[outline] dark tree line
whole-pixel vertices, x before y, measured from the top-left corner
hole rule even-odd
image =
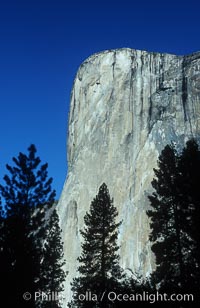
[[[200,288],[200,229],[199,227],[200,221],[200,152],[196,140],[189,140],[182,152],[178,153],[173,145],[167,145],[162,152],[158,161],[158,169],[154,169],[155,177],[151,184],[155,190],[153,194],[149,197],[151,209],[147,213],[151,220],[151,230],[150,239],[153,243],[152,248],[156,258],[156,270],[152,277],[153,284],[156,284],[160,291],[169,293],[185,294],[189,293],[193,294],[196,302],[199,302]],[[192,307],[195,303],[190,303]]]
[[[182,152],[178,152],[173,145],[167,145],[159,156],[158,169],[154,169],[155,177],[152,182],[154,192],[149,196],[150,208],[147,212],[151,228],[150,239],[156,259],[156,270],[147,281],[126,277],[119,265],[119,260],[117,240],[119,226],[122,222],[116,223],[117,211],[109,194],[108,187],[104,183],[100,188],[98,194],[90,206],[90,212],[84,216],[85,228],[80,231],[83,239],[82,252],[79,258],[78,277],[73,280],[72,286],[73,298],[68,307],[133,307],[140,307],[149,306],[150,302],[109,301],[106,295],[111,291],[124,294],[140,294],[144,292],[154,294],[158,291],[163,294],[193,294],[195,303],[199,303],[200,285],[200,233],[199,229],[200,219],[200,153],[196,140],[189,140]],[[193,307],[194,302],[166,302],[161,303],[167,307]],[[106,294],[104,300],[100,300],[102,294]],[[161,302],[157,302],[153,306],[159,306]]]
[[[4,185],[0,185],[0,191],[3,202],[0,209],[0,261],[1,301],[7,303],[7,307],[60,307],[59,302],[55,302],[35,301],[35,292],[41,291],[42,292],[61,291],[65,275],[62,269],[63,263],[63,259],[62,244],[60,236],[60,230],[58,222],[58,216],[56,210],[53,210],[55,205],[55,190],[52,189],[52,178],[48,178],[47,164],[41,165],[41,160],[36,154],[36,148],[32,144],[28,149],[28,154],[19,153],[18,157],[13,159],[13,166],[6,165],[9,175],[4,175]],[[28,291],[31,295],[31,299],[25,300],[22,295]],[[47,213],[51,215],[47,220]]]
[[[119,228],[122,222],[116,222],[118,214],[111,198],[106,184],[102,184],[97,195],[91,203],[90,210],[84,217],[85,226],[81,231],[82,239],[82,251],[79,258],[78,277],[74,278],[72,285],[73,298],[69,304],[71,308],[81,307],[86,308],[98,307],[103,308],[108,308],[148,306],[148,302],[135,302],[112,300],[108,298],[109,291],[118,294],[141,294],[145,291],[151,293],[157,292],[171,294],[193,294],[195,302],[199,302],[200,287],[200,233],[199,229],[200,217],[200,151],[195,140],[189,140],[182,152],[178,152],[174,145],[167,145],[160,154],[158,161],[158,168],[154,170],[155,177],[152,182],[154,192],[149,196],[150,206],[147,214],[150,219],[152,250],[156,258],[156,270],[147,282],[133,278],[127,278],[119,264],[119,248],[117,241]],[[20,153],[17,158],[13,158],[14,166],[7,166],[9,174],[4,177],[5,184],[0,186],[0,192],[4,203],[0,207],[0,262],[2,293],[6,300],[7,306],[56,308],[61,306],[60,301],[42,301],[42,299],[25,301],[22,296],[26,292],[34,293],[40,291],[47,293],[63,291],[63,283],[65,279],[63,255],[63,246],[57,213],[55,209],[55,191],[51,189],[52,179],[48,179],[47,164],[40,165],[41,161],[36,155],[36,148],[32,144],[28,150],[28,155]],[[195,303],[168,303],[161,303],[168,307],[192,307]]]

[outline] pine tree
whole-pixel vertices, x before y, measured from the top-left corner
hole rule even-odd
[[[197,143],[193,138],[187,142],[185,147],[182,152],[179,159],[179,168],[181,176],[180,187],[181,185],[181,202],[183,210],[184,215],[183,216],[182,228],[184,233],[187,234],[187,237],[190,244],[189,250],[185,254],[185,263],[187,263],[186,272],[185,271],[187,282],[187,290],[190,290],[200,302],[200,233],[199,229],[200,219],[200,191],[199,187],[200,179],[200,151]]]
[[[152,250],[155,254],[157,267],[155,280],[160,283],[161,288],[176,290],[183,287],[185,282],[183,256],[183,246],[186,239],[183,236],[180,223],[182,215],[181,214],[181,205],[179,201],[178,166],[177,154],[173,146],[166,145],[159,158],[158,165],[159,168],[154,170],[156,177],[152,182],[152,185],[155,191],[149,198],[152,210],[147,211],[147,215],[151,218],[151,229],[150,240],[154,243],[152,246]]]
[[[45,211],[53,204],[55,196],[55,191],[51,189],[52,178],[47,178],[48,174],[47,170],[48,164],[40,165],[40,158],[36,156],[36,148],[32,144],[28,149],[28,155],[20,153],[17,158],[13,158],[14,166],[6,166],[10,174],[4,176],[5,185],[0,185],[0,191],[4,201],[6,217],[4,229],[5,233],[4,250],[9,258],[9,267],[8,271],[9,277],[9,288],[5,294],[6,301],[12,306],[29,307],[34,307],[34,293],[37,289],[37,283],[39,280],[39,272],[41,247],[44,237]],[[32,300],[26,301],[23,298],[23,292],[30,292],[32,295]]]
[[[113,204],[113,201],[110,197],[106,184],[102,184],[96,197],[92,202],[90,206],[90,213],[87,212],[84,218],[85,227],[81,232],[84,241],[82,244],[82,251],[81,255],[78,259],[80,266],[77,268],[80,276],[79,278],[75,278],[72,284],[73,298],[72,302],[69,305],[69,307],[111,307],[111,303],[106,300],[106,293],[110,290],[114,291],[115,289],[119,287],[119,282],[122,277],[122,271],[119,265],[119,257],[118,253],[119,246],[117,245],[118,229],[121,223],[122,222],[116,223],[115,220],[119,214]],[[79,295],[88,293],[86,292],[90,292],[96,296],[93,297],[94,301],[83,301],[79,299]],[[104,300],[100,301],[100,297],[105,293]]]
[[[43,251],[43,256],[41,265],[40,276],[41,277],[40,281],[40,285],[41,291],[47,295],[47,300],[40,301],[40,307],[45,308],[57,308],[61,307],[62,301],[62,293],[64,290],[63,284],[65,280],[66,275],[63,269],[64,264],[65,265],[63,249],[63,243],[61,239],[61,230],[59,224],[59,218],[56,209],[54,209],[50,216],[46,229],[46,237],[44,246]]]
[[[151,209],[146,213],[151,219],[151,230],[150,239],[152,242],[152,250],[155,254],[156,258],[156,270],[153,276],[153,281],[159,285],[160,289],[167,292],[188,293],[199,293],[199,288],[200,278],[199,271],[200,267],[199,256],[199,226],[200,220],[199,211],[200,195],[198,187],[200,178],[200,154],[197,143],[191,139],[183,150],[179,155],[173,146],[166,146],[159,157],[158,168],[154,170],[156,178],[152,181],[152,185],[155,190],[149,198]]]

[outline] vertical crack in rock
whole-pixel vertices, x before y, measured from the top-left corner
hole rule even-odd
[[[186,107],[188,95],[187,90],[187,77],[185,75],[185,67],[186,63],[185,62],[185,58],[183,58],[182,67],[182,101],[184,113],[184,120],[186,121],[188,120],[187,117]]]
[[[191,133],[192,136],[193,134],[193,130],[191,122],[191,118],[189,110],[188,101],[188,78],[186,74],[186,71],[189,63],[187,57],[183,57],[182,68],[182,101],[184,113],[184,120],[189,122]],[[189,103],[192,105],[192,102]]]
[[[152,192],[151,182],[153,177],[153,170],[157,165],[158,155],[165,145],[175,141],[181,149],[186,140],[192,136],[199,138],[200,98],[200,52],[186,57],[167,54],[162,54],[124,48],[102,52],[89,57],[79,68],[73,86],[69,119],[68,138],[68,173],[58,206],[61,226],[63,234],[66,264],[66,269],[69,273],[66,280],[65,290],[66,300],[62,308],[67,308],[67,301],[70,297],[70,283],[77,274],[77,259],[80,254],[82,237],[79,230],[83,228],[84,224],[83,218],[97,192],[99,187],[103,182],[107,184],[119,213],[119,220],[123,220],[123,224],[120,228],[119,238],[121,267],[137,272],[144,276],[149,275],[154,267],[154,260],[148,238],[149,232],[149,223],[145,212],[149,205],[147,196]]]
[[[113,54],[113,61],[112,65],[113,77],[113,81],[115,77],[115,72],[116,58],[116,51],[114,51]]]

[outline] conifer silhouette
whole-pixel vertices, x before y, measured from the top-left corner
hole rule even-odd
[[[200,153],[197,142],[192,139],[187,142],[186,146],[181,153],[178,153],[173,145],[167,145],[164,149],[159,157],[158,164],[158,169],[154,169],[155,177],[151,184],[155,190],[149,197],[151,209],[147,211],[147,215],[151,218],[151,230],[150,239],[152,242],[152,250],[155,254],[156,258],[156,270],[152,277],[154,282],[158,285],[161,291],[177,293],[189,293],[193,294],[195,299],[198,300],[200,291],[200,256],[199,252],[200,246],[199,226],[200,220],[200,192],[199,188],[200,178]]]
[[[117,209],[113,206],[113,201],[110,197],[106,184],[102,184],[97,195],[91,203],[89,213],[87,212],[84,218],[85,226],[81,233],[83,239],[81,256],[78,259],[80,266],[78,267],[79,277],[74,279],[72,285],[73,299],[69,306],[70,307],[111,307],[112,303],[107,300],[107,294],[110,290],[115,291],[119,286],[119,282],[122,277],[122,271],[119,265],[119,257],[118,252],[119,246],[117,245],[118,229],[121,223],[122,222],[116,223],[115,221],[118,215]],[[83,301],[79,299],[79,295],[87,293],[85,292],[90,292],[98,297],[93,301]],[[100,299],[104,293],[104,299]]]
[[[6,270],[9,283],[7,284],[2,281],[1,285],[5,286],[3,294],[8,306],[13,307],[17,306],[22,307],[35,307],[34,296],[40,277],[40,265],[42,246],[45,235],[45,213],[53,204],[55,196],[55,191],[51,189],[52,178],[48,178],[48,171],[47,173],[48,163],[40,166],[41,160],[36,154],[36,147],[32,144],[28,149],[28,155],[20,153],[17,158],[13,157],[13,166],[6,165],[10,175],[4,175],[5,185],[0,185],[0,192],[4,200],[5,215],[4,224],[4,240],[2,244],[2,250],[7,257],[8,261]],[[31,300],[24,300],[23,294],[28,291],[31,295]],[[3,271],[5,265],[1,263],[1,270]]]

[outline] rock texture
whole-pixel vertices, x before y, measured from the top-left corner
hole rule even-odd
[[[148,205],[147,195],[151,192],[151,182],[159,153],[167,143],[173,141],[182,146],[187,139],[193,136],[198,137],[200,132],[200,52],[187,56],[179,56],[167,54],[151,53],[143,51],[128,49],[120,49],[107,51],[93,55],[82,64],[77,73],[72,91],[68,135],[68,174],[59,203],[59,213],[63,232],[65,255],[67,263],[66,267],[69,272],[66,283],[67,297],[65,301],[69,301],[69,283],[76,274],[77,261],[76,260],[80,253],[80,230],[83,226],[83,217],[88,209],[91,201],[97,193],[100,185],[104,182],[108,185],[110,193],[119,212],[119,219],[123,219],[119,236],[121,264],[124,269],[136,271],[146,276],[151,272],[154,262],[148,239],[149,225],[145,212]]]

